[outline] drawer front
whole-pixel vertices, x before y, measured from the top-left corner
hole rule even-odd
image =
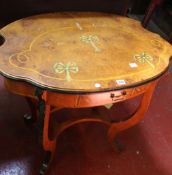
[[[97,93],[86,95],[80,95],[78,99],[77,106],[78,107],[86,107],[91,106],[89,107],[95,106],[99,106],[112,103],[116,103],[117,102],[126,100],[134,97],[144,93],[148,88],[149,86],[149,84],[145,85],[144,85],[133,88],[121,90],[114,91],[101,93]]]

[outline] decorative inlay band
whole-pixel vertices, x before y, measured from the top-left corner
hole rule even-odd
[[[64,64],[60,62],[61,63],[55,63],[54,65],[54,69],[56,73],[61,73],[65,72],[66,74],[66,78],[64,78],[68,81],[71,81],[72,79],[70,75],[70,72],[75,73],[77,73],[79,71],[78,67],[76,63],[70,62],[66,64]]]
[[[99,41],[99,40],[98,36],[94,35],[86,35],[88,36],[84,35],[80,37],[81,41],[91,45],[95,50],[95,52],[101,52],[101,49],[97,47],[95,43]]]
[[[143,53],[135,55],[134,54],[134,59],[139,62],[142,63],[147,63],[153,68],[155,68],[154,64],[152,63],[153,59],[154,58],[144,52]]]

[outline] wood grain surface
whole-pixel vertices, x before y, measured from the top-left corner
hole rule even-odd
[[[19,80],[23,80],[35,85],[45,88],[57,90],[63,92],[96,92],[126,88],[145,83],[162,75],[168,67],[170,58],[172,55],[172,46],[164,40],[158,35],[144,29],[139,22],[128,18],[110,14],[90,12],[65,12],[59,13],[44,14],[30,17],[19,20],[8,25],[0,30],[1,35],[5,38],[5,42],[0,47],[0,72],[6,77]]]

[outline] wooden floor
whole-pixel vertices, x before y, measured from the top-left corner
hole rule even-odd
[[[172,126],[172,93],[171,89],[172,85],[172,74],[160,80],[155,92],[149,109],[145,116],[144,120],[138,125],[120,134],[117,139],[125,146],[124,150],[120,153],[116,153],[107,142],[106,135],[106,127],[100,124],[84,124],[76,126],[67,130],[60,138],[54,162],[50,170],[50,175],[77,175],[75,174],[89,175],[143,175],[147,174],[152,175],[172,175],[172,168],[171,164],[172,160],[172,134],[171,130]],[[34,126],[27,126],[21,117],[29,110],[25,101],[24,98],[11,94],[5,90],[2,82],[2,78],[0,78],[0,95],[1,99],[0,104],[0,169],[0,175],[38,175],[39,167],[40,162],[43,156],[43,152],[37,140],[37,134]],[[72,115],[90,115],[95,112],[110,117],[115,118],[124,116],[133,111],[136,107],[139,99],[135,99],[124,103],[120,103],[114,106],[111,110],[101,107],[96,110],[89,109],[75,110],[63,110],[56,113],[57,120],[61,120]]]

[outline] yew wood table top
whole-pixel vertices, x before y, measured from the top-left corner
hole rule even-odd
[[[0,46],[0,72],[6,77],[18,80],[23,80],[35,85],[54,90],[73,93],[78,92],[99,92],[131,87],[137,85],[143,84],[149,81],[157,78],[165,72],[169,64],[169,60],[172,55],[172,48],[170,44],[165,41],[158,35],[144,29],[138,21],[131,19],[110,14],[98,13],[88,13],[84,12],[80,13],[66,13],[54,13],[38,15],[22,19],[12,23],[1,29],[0,32],[3,37],[5,42]]]

